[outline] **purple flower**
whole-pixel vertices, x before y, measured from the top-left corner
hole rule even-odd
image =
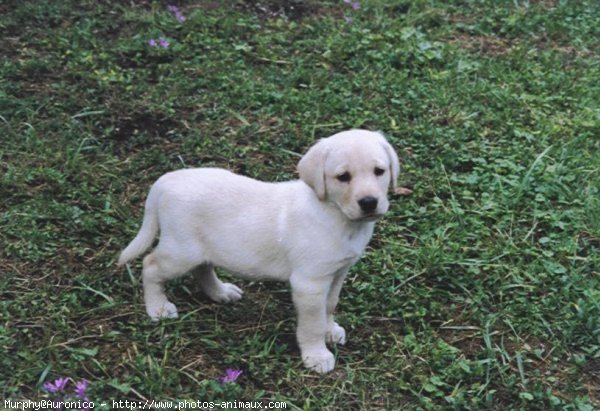
[[[168,48],[170,44],[168,40],[164,38],[160,38],[159,41],[159,43],[160,47],[164,48]]]
[[[76,387],[74,391],[74,394],[81,400],[88,403],[88,406],[83,407],[78,411],[90,411],[90,405],[89,407],[90,400],[86,393],[89,383],[87,380],[82,380],[76,383]]]
[[[221,383],[228,383],[235,382],[242,373],[244,371],[237,369],[239,370],[233,369],[227,369],[225,372],[225,376],[224,376],[219,379]]]
[[[55,393],[64,391],[64,390],[67,385],[69,380],[67,377],[59,378],[52,382],[54,383],[48,382],[43,384],[43,388],[52,393]]]
[[[353,10],[357,10],[360,9],[361,6],[359,2],[353,2],[352,1],[351,6]]]
[[[75,395],[81,399],[86,399],[86,391],[90,383],[86,380],[81,380],[76,383],[75,389],[74,391]]]
[[[151,47],[155,47],[159,46],[162,48],[167,48],[170,46],[170,42],[165,38],[162,38],[162,37],[157,40],[155,39],[150,39],[147,44]]]
[[[170,5],[166,7],[168,11],[174,14],[177,20],[182,23],[187,19],[176,5]]]

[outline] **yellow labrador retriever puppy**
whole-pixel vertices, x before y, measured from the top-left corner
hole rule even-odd
[[[266,183],[215,168],[185,169],[168,173],[158,179],[151,189],[146,202],[143,222],[140,231],[120,256],[118,263],[122,265],[140,255],[149,248],[160,229],[159,245],[143,261],[144,300],[147,312],[152,319],[177,317],[176,307],[165,296],[164,282],[189,272],[196,274],[201,288],[210,299],[219,302],[233,302],[241,299],[242,291],[236,285],[220,282],[213,267],[221,267],[244,278],[289,281],[297,314],[297,338],[305,366],[324,374],[334,369],[334,356],[326,347],[326,343],[344,344],[346,340],[345,330],[334,321],[334,313],[343,281],[350,267],[359,259],[372,235],[374,222],[388,210],[387,190],[390,185],[395,186],[399,170],[398,158],[392,147],[380,133],[363,130],[349,130],[320,140],[304,155],[298,165],[300,180],[278,183]]]

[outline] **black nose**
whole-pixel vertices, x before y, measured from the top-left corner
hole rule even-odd
[[[370,213],[374,211],[377,208],[378,202],[377,198],[371,196],[367,196],[357,201],[361,209],[364,213]]]

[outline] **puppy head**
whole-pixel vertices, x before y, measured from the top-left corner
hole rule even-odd
[[[395,152],[382,134],[363,130],[350,130],[319,140],[305,155],[298,164],[298,171],[301,179],[314,190],[320,200],[334,203],[348,219],[355,221],[372,221],[382,216],[389,207],[386,193],[390,185],[396,188],[396,182],[399,172],[399,161]]]

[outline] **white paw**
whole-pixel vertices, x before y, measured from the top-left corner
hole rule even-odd
[[[223,283],[219,290],[210,294],[209,296],[213,301],[221,303],[230,303],[238,301],[242,298],[243,291],[235,285],[230,283]]]
[[[176,306],[172,303],[166,300],[165,302],[146,306],[146,311],[153,321],[157,321],[161,319],[168,318],[177,318],[178,314]]]
[[[326,349],[321,349],[323,350],[311,351],[302,356],[303,362],[306,367],[318,373],[327,373],[333,370],[335,365],[335,360],[334,356],[331,352]]]
[[[326,334],[326,343],[344,345],[346,342],[346,333],[343,327],[339,326],[340,325],[335,322],[334,321],[331,327]]]

